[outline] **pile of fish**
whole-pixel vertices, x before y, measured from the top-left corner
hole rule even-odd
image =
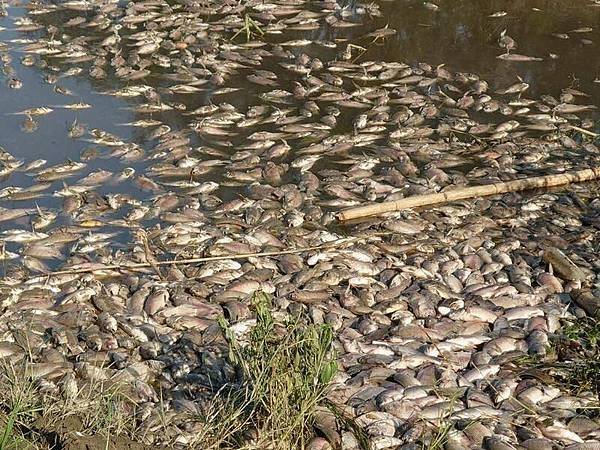
[[[80,385],[98,380],[131,384],[130,397],[141,405],[139,421],[147,444],[189,444],[200,426],[189,417],[232,376],[217,318],[224,315],[241,338],[255,323],[249,301],[258,289],[272,295],[277,319],[304,310],[314,323],[329,323],[335,331],[340,369],[329,397],[367,432],[374,448],[418,449],[435,441],[448,426],[444,449],[467,448],[549,450],[563,446],[573,450],[595,449],[600,443],[600,422],[581,413],[598,406],[595,392],[568,392],[553,376],[522,371],[523,357],[549,358],[551,345],[565,323],[596,314],[600,285],[598,258],[600,217],[599,186],[595,183],[570,186],[569,190],[506,195],[402,212],[341,226],[334,215],[340,208],[474,185],[600,166],[600,153],[595,141],[598,115],[585,92],[566,87],[559,96],[528,97],[529,84],[522,80],[493,89],[479,76],[429,64],[362,60],[363,46],[393,37],[397,31],[385,26],[350,39],[345,30],[367,29],[380,12],[376,3],[227,1],[181,2],[150,0],[132,2],[71,0],[6,6],[0,48],[5,90],[27,88],[27,80],[40,78],[65,102],[2,112],[22,117],[21,130],[34,136],[44,127],[64,127],[65,111],[72,115],[63,138],[82,144],[78,161],[23,160],[17,148],[1,148],[0,235],[3,277],[0,281],[0,356],[16,363],[29,357],[29,367],[44,392],[70,397]],[[132,119],[106,130],[81,121],[79,114],[94,107],[81,91],[85,82],[126,108]],[[332,447],[359,449],[357,437],[326,422],[317,425]],[[326,245],[349,236],[362,237],[340,246],[290,254],[236,258],[235,254],[252,254]],[[224,258],[200,264],[156,265],[158,261],[214,256]],[[113,267],[146,262],[150,267],[127,271]],[[323,449],[326,443],[319,437],[310,445]],[[167,405],[167,421],[157,406]],[[503,33],[507,54],[513,48]],[[52,160],[53,143],[44,156]]]

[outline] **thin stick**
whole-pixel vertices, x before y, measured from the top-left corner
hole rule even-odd
[[[571,125],[569,125],[568,128],[572,129],[572,130],[580,132],[580,133],[588,135],[594,137],[599,137],[600,135],[600,134],[596,133],[593,132],[577,126]]]
[[[385,202],[352,208],[339,212],[337,216],[340,221],[344,221],[383,214],[409,208],[444,203],[459,200],[525,190],[536,188],[559,186],[575,182],[594,180],[600,178],[600,168],[593,168],[567,173],[520,179],[507,182],[501,182],[485,185],[454,189],[439,193],[414,196],[394,201]]]
[[[345,244],[353,243],[358,241],[391,234],[388,232],[374,233],[367,236],[360,236],[345,238],[341,238],[328,243],[315,246],[297,248],[288,250],[264,252],[236,254],[175,260],[158,261],[151,263],[115,264],[111,265],[100,265],[91,267],[68,269],[46,273],[44,277],[72,274],[88,273],[97,271],[112,270],[133,270],[158,266],[185,264],[191,264],[232,259],[244,259],[254,257],[264,257],[303,253],[305,252],[337,248]]]

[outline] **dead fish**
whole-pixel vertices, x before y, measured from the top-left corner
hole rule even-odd
[[[588,33],[593,31],[593,28],[591,27],[579,27],[581,28],[577,28],[570,31],[572,33]]]
[[[509,61],[522,62],[539,61],[543,61],[543,58],[536,57],[523,55],[514,53],[506,53],[495,57],[498,59]]]
[[[543,257],[545,261],[552,265],[552,268],[560,274],[563,279],[575,281],[577,280],[582,281],[586,279],[585,273],[576,265],[561,251],[555,248],[547,248],[544,252]]]
[[[26,119],[21,123],[21,130],[25,132],[30,133],[34,132],[38,129],[39,125],[32,117],[28,115]]]
[[[85,133],[86,129],[85,125],[81,124],[78,123],[76,119],[75,119],[68,129],[68,136],[73,139],[76,139],[82,137]]]
[[[498,43],[500,47],[505,49],[506,50],[506,54],[507,56],[510,52],[510,51],[516,48],[516,42],[513,38],[506,34],[507,30],[505,28],[500,34],[500,39],[499,37]]]
[[[520,93],[525,91],[529,88],[529,84],[522,82],[518,83],[516,83],[504,89],[497,90],[496,92],[499,94],[511,94]]]
[[[11,113],[7,113],[5,114],[14,115],[25,115],[29,116],[44,115],[50,114],[54,110],[48,107],[35,107],[37,108],[32,108],[24,110],[19,112]]]
[[[92,107],[92,105],[82,102],[78,102],[78,103],[59,105],[53,105],[54,108],[60,108],[74,110],[84,109],[88,109]]]
[[[368,37],[372,37],[376,39],[384,38],[385,37],[394,35],[398,32],[396,30],[387,26],[384,27],[376,30],[366,35]]]

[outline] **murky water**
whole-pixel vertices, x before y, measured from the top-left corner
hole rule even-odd
[[[404,62],[413,66],[421,62],[435,66],[444,64],[451,71],[474,73],[488,81],[492,90],[506,87],[521,80],[531,85],[526,96],[536,98],[543,94],[559,96],[564,88],[570,87],[587,93],[586,104],[600,104],[600,61],[597,57],[600,41],[600,4],[587,1],[500,1],[484,3],[458,0],[437,3],[437,7],[418,1],[385,1],[379,3],[382,14],[378,17],[358,13],[350,1],[340,15],[345,26],[319,23],[305,30],[270,30],[260,39],[270,44],[282,43],[295,57],[305,53],[326,63],[340,58],[349,45],[354,46],[349,59],[358,63],[369,61]],[[141,83],[153,87],[173,104],[182,103],[188,112],[205,105],[227,102],[242,112],[260,103],[256,97],[275,88],[248,82],[248,70],[232,71],[221,87],[234,87],[236,92],[215,95],[216,86],[210,84],[191,94],[165,94],[163,90],[174,84],[164,76],[172,70],[152,67],[152,73],[142,80],[126,82],[109,73],[106,79],[94,79],[88,75],[90,61],[73,62],[54,56],[36,57],[34,66],[20,64],[25,45],[46,34],[44,30],[20,31],[14,25],[26,14],[27,6],[12,4],[6,7],[7,15],[0,20],[0,39],[6,44],[5,61],[15,74],[5,72],[0,98],[3,113],[0,125],[0,145],[17,158],[28,162],[42,157],[51,165],[84,158],[87,166],[75,179],[99,169],[117,173],[130,166],[139,174],[161,161],[154,148],[156,141],[148,137],[153,130],[122,125],[137,120],[158,120],[173,130],[184,130],[199,119],[176,110],[156,113],[134,113],[131,109],[143,101],[102,94]],[[246,148],[248,133],[216,137],[210,134],[189,133],[192,156],[202,160],[219,159],[215,155],[231,155]],[[138,145],[147,153],[136,158],[110,157],[111,148],[67,136],[68,128],[74,121],[118,136],[122,141]],[[108,32],[96,33],[95,29],[70,26],[68,21],[81,16],[90,21],[93,13],[59,10],[35,18],[67,41],[80,39],[82,44],[106,38]],[[248,183],[229,181],[229,172],[219,165],[204,173],[190,173],[190,179],[200,182],[215,181],[223,184],[216,192],[221,200],[231,200],[244,193]],[[270,70],[277,76],[273,83],[279,89],[294,90],[295,78],[282,68],[280,59],[265,57],[251,69]],[[95,189],[100,195],[121,193],[148,200],[154,193],[141,190],[132,180],[119,184],[104,184]],[[26,201],[2,201],[4,207],[39,207],[61,209],[62,198],[50,194]],[[30,134],[22,131],[24,116],[11,113],[46,105],[54,109],[50,115],[35,117],[39,128]],[[503,31],[514,40],[511,52],[543,59],[539,61],[517,62],[498,59],[505,51],[498,43]],[[16,172],[2,181],[0,188],[11,186],[30,187],[34,181],[32,175]],[[343,110],[338,120],[336,133],[351,133],[357,110]],[[340,161],[324,156],[313,170],[344,167]],[[307,146],[319,133],[295,139],[291,146]],[[60,106],[83,101],[93,106],[89,109],[71,110]],[[475,166],[469,161],[457,161],[453,170],[466,172]],[[22,81],[23,89],[9,89],[6,84],[12,75]],[[74,92],[69,98],[54,91],[57,86]],[[49,192],[73,181],[68,179],[54,182]],[[260,131],[277,132],[279,124],[261,126]],[[371,85],[370,81],[354,80],[355,88]],[[64,76],[65,72],[79,67],[83,69],[80,74]],[[291,102],[284,101],[274,106],[285,110]],[[385,27],[396,32],[370,34]],[[287,45],[292,40],[308,40],[300,45]],[[69,224],[71,219],[60,216],[61,223]],[[283,181],[294,181],[293,176],[287,173]],[[95,159],[88,156],[96,151],[100,154]],[[316,10],[310,3],[301,8]],[[122,34],[127,37],[134,31],[124,30]],[[244,43],[243,33],[235,42]],[[146,224],[150,226],[156,222],[149,218]],[[426,156],[419,164],[428,164]],[[318,102],[323,109],[328,104]]]
[[[381,1],[383,16],[362,21],[360,26],[340,29],[330,28],[305,32],[293,31],[278,35],[266,35],[265,40],[273,43],[296,39],[339,41],[341,47],[350,42],[365,48],[366,52],[356,51],[356,61],[394,61],[410,63],[425,62],[433,65],[444,64],[451,70],[476,73],[496,88],[508,85],[520,78],[531,85],[530,96],[545,94],[558,95],[564,87],[574,87],[589,94],[594,104],[600,101],[600,61],[597,57],[600,43],[600,28],[594,28],[600,22],[600,6],[590,2],[536,1],[502,1],[481,5],[466,0],[449,3],[441,2],[439,10],[431,11],[419,1]],[[81,143],[64,140],[64,132],[74,119],[117,134],[125,139],[143,142],[144,135],[116,125],[137,119],[126,111],[127,102],[97,93],[103,90],[118,88],[123,83],[113,78],[101,82],[80,76],[61,79],[59,84],[77,93],[74,99],[80,98],[93,105],[93,109],[78,111],[58,111],[50,117],[41,120],[39,130],[31,135],[20,132],[21,116],[3,116],[1,143],[23,157],[40,156],[39,149],[51,163],[79,156]],[[1,89],[0,98],[4,112],[17,111],[38,105],[51,105],[63,102],[65,97],[52,91],[53,86],[42,80],[47,71],[16,65],[17,73],[24,83],[24,90]],[[253,104],[256,93],[267,90],[247,82],[243,75],[230,80],[227,84],[244,89],[244,96],[237,93],[213,98],[209,95],[175,96],[174,101],[184,101],[189,109],[212,102],[227,101],[242,109]],[[513,62],[496,59],[505,51],[497,45],[501,30],[507,30],[518,44],[514,52],[544,58],[542,62]],[[23,15],[25,8],[21,6],[9,6],[9,15],[0,21],[3,41],[34,35],[10,30],[14,18]],[[337,50],[326,49],[316,43],[292,48],[294,54],[306,53],[327,60],[335,59]],[[386,25],[398,31],[394,36],[380,38],[364,37],[366,30],[374,30]],[[158,118],[179,127],[185,127],[184,117],[179,114],[161,114]],[[46,16],[42,22],[58,26],[69,18],[66,14],[57,13]],[[267,60],[264,68],[276,71],[285,79],[287,75]],[[154,86],[160,86],[160,81],[152,77],[143,81]],[[593,28],[590,32],[568,33],[572,30],[586,27]],[[11,56],[17,59],[24,55],[14,46]],[[569,34],[569,39],[554,37],[553,33]],[[495,18],[490,16],[498,12],[506,12],[505,16]],[[59,67],[69,67],[56,60],[50,61]]]
[[[410,61],[425,61],[431,64],[445,64],[453,70],[476,73],[489,82],[492,87],[499,88],[513,83],[518,76],[531,85],[530,96],[534,97],[544,94],[558,95],[563,87],[575,87],[589,93],[597,104],[600,99],[600,85],[592,81],[600,77],[600,62],[597,57],[600,43],[600,5],[585,1],[577,2],[551,1],[439,2],[440,8],[436,11],[427,10],[421,2],[390,2],[382,3],[385,18],[380,23],[387,24],[398,30],[398,34],[379,45],[370,45],[363,58]],[[495,58],[505,52],[498,44],[499,35],[504,29],[516,42],[514,53],[543,58],[542,62],[511,62]],[[590,32],[574,33],[570,31],[587,27],[594,28]],[[506,12],[505,16],[494,18],[489,16],[499,12]],[[569,39],[556,38],[553,34],[568,34]]]

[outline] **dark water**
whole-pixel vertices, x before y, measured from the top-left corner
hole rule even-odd
[[[439,9],[429,8],[420,1],[380,1],[382,16],[357,15],[352,2],[347,1],[344,20],[356,22],[356,26],[345,28],[326,26],[307,31],[285,31],[281,34],[267,33],[263,39],[271,44],[295,39],[308,39],[316,43],[290,48],[295,55],[306,53],[327,62],[336,59],[349,43],[364,48],[353,52],[353,61],[374,61],[443,64],[451,71],[476,73],[494,89],[506,87],[521,79],[531,85],[527,97],[536,98],[543,93],[558,96],[566,86],[581,90],[590,95],[586,103],[600,105],[600,4],[586,0],[572,1],[496,1],[448,0],[438,2]],[[25,5],[7,6],[7,16],[0,19],[0,40],[6,44],[16,75],[23,83],[23,89],[13,90],[5,87],[5,74],[0,89],[0,145],[17,158],[29,161],[40,158],[47,159],[50,165],[70,160],[80,160],[81,152],[95,145],[67,137],[67,128],[74,120],[114,134],[147,150],[153,148],[145,129],[117,125],[131,121],[151,118],[163,121],[174,129],[186,129],[191,119],[175,111],[157,114],[136,114],[126,108],[139,104],[142,100],[117,98],[99,93],[131,84],[110,76],[103,81],[87,77],[88,62],[80,64],[84,69],[81,75],[60,78],[62,72],[77,65],[63,63],[59,58],[47,57],[38,58],[59,70],[20,64],[22,40],[44,35],[45,31],[23,32],[14,30],[14,20],[25,15]],[[208,90],[198,94],[169,96],[169,100],[184,103],[189,110],[211,103],[229,102],[243,112],[248,106],[257,105],[256,95],[272,89],[247,82],[245,72],[232,75],[225,85],[243,88],[239,92],[215,96]],[[36,117],[40,128],[33,133],[24,133],[21,128],[24,117],[9,113],[35,107],[79,102],[91,103],[93,108],[75,111],[57,108],[51,115]],[[119,172],[126,167],[134,167],[139,174],[156,161],[144,159],[137,161],[121,161],[115,158],[100,157],[87,162],[88,166],[75,179],[97,169]],[[65,28],[62,24],[79,13],[61,11],[36,18],[40,23],[57,27],[59,33],[66,33],[75,39],[81,32],[94,39],[94,31],[77,28]],[[504,51],[497,43],[503,30],[516,41],[515,53],[543,58],[535,62],[514,62],[497,59]],[[232,147],[224,146],[210,138],[191,134],[192,146],[216,146],[233,154],[244,138],[231,138]],[[150,194],[142,192],[132,182],[116,186],[102,186],[97,191],[101,193],[125,192],[146,199]],[[9,186],[28,186],[35,182],[30,175],[15,173],[0,182],[0,189]],[[280,75],[281,89],[292,88],[288,73],[276,63],[266,59],[261,69],[271,70]],[[41,206],[60,209],[61,199],[48,194],[34,201]],[[157,88],[167,85],[158,71],[141,82]],[[244,187],[232,185],[218,192],[224,198],[234,198]],[[398,32],[378,39],[366,34],[386,26]],[[226,179],[218,169],[196,180],[201,181]],[[77,94],[69,98],[52,91],[57,84]],[[52,72],[60,77],[56,84],[48,84],[45,79]],[[23,206],[23,202],[0,201],[4,207]],[[336,42],[337,48],[329,48],[316,42]],[[592,27],[591,32],[577,33],[571,30]],[[555,33],[568,33],[569,39],[554,37]],[[500,11],[507,12],[503,17],[488,17]],[[325,158],[318,167],[327,167],[328,162]],[[59,181],[52,187],[59,189],[63,181]]]
[[[600,42],[600,5],[589,1],[501,1],[485,2],[459,1],[439,2],[440,8],[436,11],[430,11],[419,2],[382,2],[386,23],[398,30],[398,34],[390,38],[382,45],[371,45],[363,58],[374,59],[416,61],[425,61],[433,65],[445,64],[453,70],[476,73],[489,82],[491,87],[500,88],[513,83],[518,76],[531,85],[528,95],[534,98],[542,94],[558,95],[561,89],[568,87],[578,88],[591,95],[596,105],[600,99],[600,84],[592,82],[600,76],[599,46]],[[514,53],[543,58],[542,62],[512,62],[495,59],[505,51],[498,46],[499,35],[504,29],[518,43]],[[585,27],[594,28],[590,33],[573,33],[569,31]],[[504,11],[508,15],[498,18],[487,17],[498,11]],[[554,37],[553,33],[567,33],[570,38],[565,40]],[[582,43],[582,39],[592,40],[591,44]],[[555,54],[558,59],[552,59],[549,54]]]

